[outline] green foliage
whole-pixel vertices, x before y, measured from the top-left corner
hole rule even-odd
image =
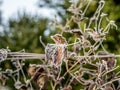
[[[10,19],[8,23],[9,23],[9,25],[7,29],[6,27],[3,33],[3,36],[2,34],[0,39],[1,43],[0,47],[2,48],[6,48],[7,46],[11,48],[11,50],[15,51],[18,50],[25,49],[26,51],[35,52],[42,52],[42,53],[44,52],[42,48],[44,47],[40,44],[39,36],[43,36],[44,43],[45,42],[47,41],[47,38],[44,33],[47,28],[48,23],[48,19],[44,18],[39,18],[30,16],[26,14],[23,15],[19,16],[20,17],[16,20],[17,19]]]

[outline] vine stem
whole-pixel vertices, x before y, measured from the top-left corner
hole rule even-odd
[[[15,53],[17,52],[13,53],[15,52],[11,52],[7,54],[7,58],[5,58],[9,60],[10,59],[45,59],[45,54],[29,53]],[[91,57],[99,58],[103,58],[112,57],[119,58],[120,57],[119,53],[118,55],[110,54],[108,55],[90,55],[86,56],[88,55],[80,56],[73,56],[76,58],[93,58]]]
[[[93,57],[98,58],[102,58],[113,57],[117,58],[120,57],[120,55],[108,54],[110,55],[95,55],[83,56],[76,56],[74,57],[81,58],[92,58]]]
[[[45,54],[41,54],[33,53],[26,53],[12,52],[8,52],[6,60],[7,58],[8,60],[11,59],[45,59]]]

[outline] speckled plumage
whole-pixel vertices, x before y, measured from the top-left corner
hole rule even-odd
[[[58,34],[57,34],[53,36],[52,37],[53,41],[54,39],[55,44],[47,44],[46,48],[45,49],[46,59],[48,62],[48,63],[57,67],[61,65],[62,61],[67,55],[67,47],[65,38]]]

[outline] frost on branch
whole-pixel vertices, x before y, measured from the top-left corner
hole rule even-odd
[[[9,52],[3,49],[0,50],[0,60],[2,61],[6,61],[4,60],[9,59],[12,64],[15,68],[13,70],[11,69],[6,69],[5,71],[1,68],[1,73],[2,75],[6,74],[11,78],[12,78],[15,84],[14,85],[16,89],[23,89],[37,90],[42,89],[47,90],[48,88],[52,90],[70,90],[74,89],[77,85],[79,89],[88,90],[119,90],[120,88],[120,72],[116,72],[119,68],[116,63],[117,62],[116,57],[120,57],[120,55],[115,55],[108,52],[105,48],[102,41],[106,40],[106,36],[109,32],[111,28],[113,28],[117,29],[117,27],[114,21],[113,20],[109,20],[108,15],[106,13],[102,12],[103,7],[104,9],[105,1],[103,0],[99,0],[99,2],[95,0],[93,0],[97,2],[98,6],[93,15],[89,16],[88,14],[87,16],[87,11],[93,1],[91,0],[70,0],[71,5],[68,9],[68,13],[69,11],[72,15],[71,16],[66,18],[66,23],[63,25],[59,22],[56,20],[54,20],[53,24],[55,28],[61,30],[60,32],[50,37],[55,42],[49,43],[45,46],[43,42],[41,43],[44,45],[45,49],[45,54],[28,53],[24,52]],[[28,74],[26,74],[25,67],[26,63],[24,61],[27,59],[40,59],[39,63],[35,64],[30,64],[27,70]],[[104,20],[106,23],[106,25],[103,25]],[[71,26],[75,24],[75,27]]]
[[[8,51],[5,49],[0,49],[0,62],[1,62],[7,59],[7,55]]]

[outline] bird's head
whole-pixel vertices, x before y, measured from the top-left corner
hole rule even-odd
[[[54,34],[56,35],[50,37],[54,40],[54,42],[57,44],[66,44],[67,43],[65,38],[61,35],[59,34]]]

